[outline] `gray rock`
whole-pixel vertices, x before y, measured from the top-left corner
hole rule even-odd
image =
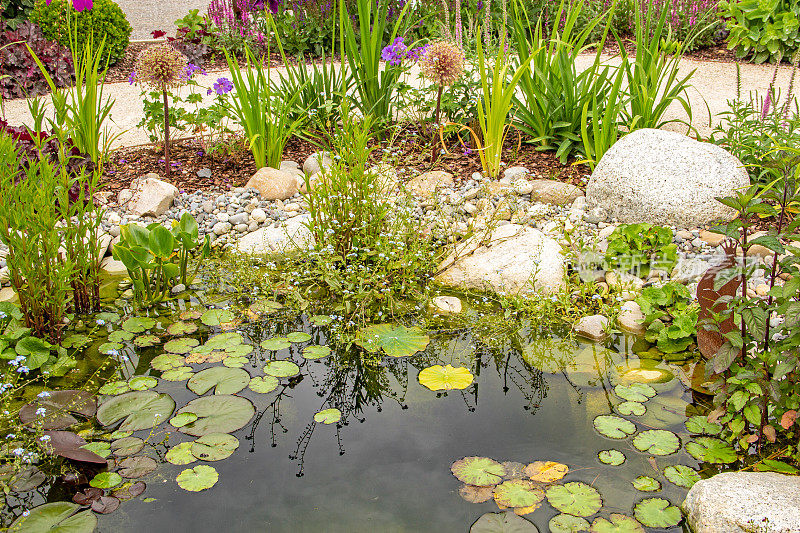
[[[589,223],[597,224],[606,220],[609,218],[608,213],[604,208],[600,207],[594,207],[589,209],[585,215],[584,214],[584,219]]]
[[[218,222],[213,226],[212,231],[218,236],[224,235],[230,232],[232,225],[228,221],[224,222]]]
[[[696,258],[681,258],[673,269],[670,276],[672,281],[679,283],[686,284],[699,280],[711,264],[706,261]]]
[[[238,247],[240,252],[252,254],[284,253],[299,250],[309,249],[313,246],[314,240],[313,236],[305,224],[309,220],[309,215],[300,215],[289,220],[283,225],[277,222],[275,226],[264,227],[246,235],[239,240]]]
[[[583,192],[577,187],[568,183],[552,180],[538,179],[531,182],[532,187],[531,194],[532,200],[544,203],[563,206],[572,204],[578,197],[583,196]]]
[[[177,284],[171,289],[171,293],[175,295],[185,291],[187,287],[183,284]]]
[[[139,216],[150,216],[157,217],[163,215],[172,205],[174,200],[178,194],[178,189],[173,185],[159,179],[158,175],[151,173],[132,182],[131,186],[133,193],[128,209],[130,213]]]
[[[419,175],[412,179],[407,185],[408,190],[416,196],[423,198],[431,198],[437,189],[444,187],[450,187],[454,185],[453,174],[443,171],[430,171]]]
[[[237,232],[240,233],[244,233],[248,231],[248,224],[242,223],[240,224],[236,224],[233,229]]]
[[[205,167],[197,171],[197,176],[200,178],[206,179],[211,178],[212,174],[212,172],[210,168]]]
[[[691,488],[682,506],[690,526],[695,533],[796,533],[800,532],[800,477],[771,473],[745,472],[730,472],[718,474],[708,479],[699,481]]]
[[[590,208],[602,207],[621,222],[627,223],[648,222],[656,224],[696,227],[718,220],[731,220],[736,212],[717,201],[716,197],[731,196],[736,190],[749,186],[749,176],[738,159],[720,147],[709,143],[699,142],[681,134],[664,130],[642,129],[628,134],[611,147],[602,158],[592,174],[587,187],[587,200]]]
[[[231,216],[230,216],[228,221],[232,224],[236,225],[241,224],[247,222],[249,218],[249,214],[245,212],[241,212]]]
[[[303,172],[308,176],[315,174],[325,168],[332,166],[333,164],[332,153],[325,151],[320,151],[312,154],[307,158],[303,165]]]
[[[249,215],[251,219],[257,223],[262,223],[267,220],[267,214],[263,209],[259,208],[255,208]]]
[[[621,310],[617,318],[617,321],[620,329],[639,335],[644,333],[645,329],[642,323],[645,317],[639,304],[633,301],[627,301],[622,305]]]
[[[508,179],[511,183],[512,182],[520,178],[525,178],[529,174],[529,170],[527,168],[519,166],[515,166],[506,169],[503,174],[503,177]]]
[[[429,308],[434,313],[447,315],[450,314],[459,314],[462,310],[462,304],[459,298],[452,296],[437,296],[430,301]]]
[[[592,340],[599,341],[603,340],[608,337],[607,329],[610,321],[607,317],[600,315],[592,315],[580,319],[573,327],[576,334]]]
[[[107,257],[103,259],[100,266],[101,270],[111,275],[118,275],[127,274],[127,269],[121,261],[116,260],[111,257]]]

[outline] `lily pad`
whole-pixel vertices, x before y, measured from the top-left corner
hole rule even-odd
[[[505,467],[499,463],[489,458],[472,456],[463,458],[453,463],[451,467],[451,471],[458,480],[466,484],[480,486],[486,486],[495,485],[501,481],[502,477],[505,473]]]
[[[146,488],[146,484],[142,481],[124,483],[121,487],[116,488],[111,495],[123,501],[125,501],[132,499],[142,494]]]
[[[62,346],[66,348],[75,348],[77,349],[86,346],[92,342],[92,338],[86,335],[80,334],[72,334],[65,338],[61,343]]]
[[[291,344],[286,337],[275,337],[273,338],[267,339],[261,342],[260,345],[262,349],[270,351],[277,351],[289,348]]]
[[[686,421],[685,426],[688,432],[693,434],[712,435],[716,435],[720,434],[723,428],[720,424],[708,422],[707,417],[699,415],[690,418]]]
[[[121,460],[118,464],[119,469],[118,472],[123,478],[130,479],[137,479],[145,476],[154,471],[157,467],[157,463],[155,459],[145,456],[135,456],[133,457],[127,457]]]
[[[202,395],[214,388],[215,395],[225,395],[234,394],[244,389],[250,383],[250,376],[245,370],[234,368],[230,368],[217,366],[203,370],[197,373],[188,380],[187,387],[198,395]]]
[[[87,447],[88,445],[84,439],[74,433],[67,431],[45,431],[44,433],[48,438],[43,447],[49,453],[77,461],[105,465],[106,461],[105,459],[110,453],[110,446],[106,443],[97,443],[104,444],[106,448],[96,451]],[[11,484],[16,486],[20,484],[19,476]],[[27,471],[30,472],[39,472],[35,468]]]
[[[470,533],[538,533],[538,530],[534,524],[512,512],[505,512],[501,513],[486,513],[480,517],[473,524],[470,529]]]
[[[563,513],[553,517],[549,522],[548,525],[550,533],[575,533],[584,532],[588,530],[590,526],[589,522],[584,518],[568,514],[563,514]]]
[[[108,458],[111,454],[111,444],[108,442],[96,441],[85,443],[79,447],[82,449],[88,451],[102,458]]]
[[[188,335],[196,332],[198,328],[196,324],[188,322],[181,321],[177,321],[169,325],[166,330],[169,335],[176,336]]]
[[[218,480],[219,476],[217,472],[213,467],[206,465],[199,465],[193,468],[183,470],[176,478],[178,485],[185,490],[193,492],[201,491],[213,487]]]
[[[632,517],[617,513],[612,513],[608,519],[601,517],[596,518],[592,524],[590,530],[591,533],[645,533],[644,529],[638,521]]]
[[[134,333],[124,330],[115,330],[109,334],[108,338],[107,338],[109,342],[118,344],[130,341],[134,338]]]
[[[446,366],[436,365],[426,368],[420,371],[418,377],[421,384],[433,391],[459,389],[465,389],[473,383],[473,375],[467,368],[461,367],[454,367],[448,364]]]
[[[121,484],[123,480],[120,474],[113,472],[100,472],[88,483],[93,487],[103,489],[111,489]]]
[[[19,412],[20,421],[27,426],[33,424],[46,430],[56,430],[66,428],[78,422],[74,415],[80,415],[88,419],[94,416],[97,409],[95,397],[87,392],[77,390],[48,391],[49,396],[45,398],[40,398],[23,406]],[[44,415],[39,409],[45,408]]]
[[[249,361],[248,357],[240,356],[232,356],[226,357],[223,361],[223,366],[230,368],[243,368]]]
[[[506,471],[503,476],[503,480],[516,479],[522,479],[526,478],[524,471],[527,465],[518,462],[510,461],[506,461],[501,463]]]
[[[656,390],[650,385],[643,383],[632,383],[628,385],[617,384],[614,389],[615,394],[624,400],[636,402],[644,402],[656,395]]]
[[[636,427],[632,422],[614,415],[599,415],[594,420],[594,428],[602,435],[614,439],[622,439],[632,434],[636,431]]]
[[[332,322],[332,318],[327,315],[315,315],[310,318],[309,321],[312,325],[317,326],[324,326],[328,325]]]
[[[305,332],[290,332],[286,337],[289,342],[294,343],[300,343],[310,341],[312,337],[311,335]]]
[[[164,372],[184,366],[185,362],[185,358],[180,355],[176,354],[165,353],[157,356],[151,360],[150,365],[153,369]]]
[[[670,465],[664,469],[664,474],[667,479],[674,484],[680,487],[688,489],[692,487],[695,483],[701,479],[699,474],[693,469],[684,465]]]
[[[200,436],[212,433],[231,433],[242,428],[251,420],[255,413],[255,409],[252,403],[247,399],[231,395],[217,395],[198,398],[191,401],[177,412],[178,414],[189,412],[197,415],[198,419],[180,428],[181,432],[195,436]]]
[[[157,379],[149,376],[135,376],[128,381],[128,384],[131,390],[138,391],[147,390],[155,387],[158,383]]]
[[[611,450],[605,450],[598,453],[598,459],[603,463],[612,466],[618,466],[624,463],[626,459],[625,455],[621,452],[612,448]]]
[[[320,359],[329,356],[331,353],[331,349],[327,346],[316,345],[312,345],[304,348],[302,354],[304,358],[312,360]]]
[[[634,508],[634,515],[637,520],[646,527],[657,528],[666,528],[676,526],[681,520],[682,516],[679,508],[671,504],[668,500],[661,498],[650,498],[640,501]]]
[[[195,462],[197,459],[192,453],[191,449],[193,442],[182,442],[169,449],[165,455],[166,460],[170,463],[176,465],[186,465]]]
[[[107,342],[102,344],[98,348],[98,352],[104,355],[109,355],[118,352],[124,348],[123,344],[116,342]]]
[[[356,344],[373,353],[381,349],[390,357],[405,357],[410,356],[426,348],[430,339],[419,327],[408,328],[402,325],[388,324],[372,325],[358,332]]]
[[[544,498],[544,491],[531,481],[519,479],[505,481],[494,488],[494,499],[497,504],[506,507],[528,507],[540,504]]]
[[[211,350],[217,349],[229,351],[234,347],[240,345],[245,341],[242,335],[236,332],[224,332],[216,335],[208,339],[204,345],[206,349]]]
[[[271,392],[279,385],[279,380],[273,376],[266,375],[262,377],[260,376],[252,378],[249,383],[248,387],[254,392],[264,394]]]
[[[493,497],[494,486],[490,486],[484,487],[464,484],[459,489],[459,495],[466,501],[472,503],[483,503],[492,499]]]
[[[563,485],[555,485],[548,487],[546,493],[548,501],[552,507],[563,513],[584,517],[590,516],[599,511],[602,506],[602,499],[600,493],[594,488],[582,482],[570,482]]]
[[[167,381],[174,381],[174,382],[187,380],[194,375],[194,374],[191,368],[186,366],[182,366],[180,367],[174,368],[162,373],[161,378]]]
[[[652,492],[661,490],[661,485],[659,481],[651,477],[642,475],[643,476],[639,476],[632,481],[632,484],[637,490],[645,492]]]
[[[9,530],[22,532],[37,533],[51,532],[56,533],[92,533],[97,527],[97,517],[90,511],[81,511],[83,506],[68,502],[54,502],[35,507],[30,512],[29,516],[21,516],[11,524]]]
[[[129,436],[115,441],[111,443],[111,449],[113,454],[117,457],[126,457],[137,453],[142,450],[145,444],[143,440],[137,437]]]
[[[269,375],[279,378],[290,377],[296,375],[300,372],[300,368],[293,362],[286,360],[279,360],[275,361],[269,361],[264,367],[264,372]]]
[[[147,317],[131,317],[124,321],[121,326],[124,331],[135,334],[144,332],[155,326],[157,320]]]
[[[686,444],[685,449],[691,456],[698,460],[711,463],[721,464],[734,463],[738,458],[735,450],[728,444],[719,439],[711,437],[697,437],[696,439]]]
[[[177,415],[170,419],[169,423],[174,427],[179,428],[184,426],[189,423],[193,422],[197,420],[197,415],[193,413],[186,412]]]
[[[315,422],[319,423],[328,424],[332,424],[336,423],[340,420],[342,415],[339,409],[333,408],[329,408],[331,409],[326,409],[319,412],[314,415]]]
[[[98,391],[100,394],[112,396],[122,394],[126,392],[130,391],[130,387],[127,381],[118,380],[105,383]]]
[[[567,474],[569,469],[567,465],[551,461],[536,461],[527,465],[523,472],[527,476],[532,480],[541,483],[551,483],[560,480]]]
[[[201,315],[200,319],[203,324],[210,327],[217,326],[221,324],[233,321],[235,317],[231,311],[224,309],[209,309]]]
[[[231,435],[223,433],[212,433],[201,436],[193,442],[190,449],[192,454],[198,459],[206,461],[216,461],[225,459],[234,453],[239,446],[239,440],[235,437]]]
[[[170,353],[183,355],[187,354],[200,344],[197,339],[185,337],[169,340],[164,346],[164,350]]]
[[[154,335],[148,335],[140,335],[136,337],[133,341],[134,345],[140,348],[145,348],[155,346],[160,343],[160,338]]]
[[[202,312],[195,310],[187,310],[180,313],[179,318],[184,321],[195,320],[202,316]]]
[[[616,410],[619,414],[627,416],[633,415],[638,417],[646,413],[646,407],[642,403],[631,401],[626,401],[616,406]]]
[[[125,431],[134,431],[152,428],[167,420],[175,409],[175,402],[168,394],[159,394],[153,391],[134,391],[110,398],[97,409],[97,420],[106,427],[123,420],[118,429]]]
[[[660,456],[672,454],[680,448],[680,440],[674,433],[664,430],[646,430],[635,436],[633,440],[633,445],[640,451],[654,455]]]

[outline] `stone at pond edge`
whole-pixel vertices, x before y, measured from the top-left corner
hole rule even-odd
[[[298,193],[297,178],[293,174],[269,167],[263,167],[256,172],[246,184],[246,188],[254,188],[258,190],[262,198],[269,200],[284,200],[290,198]]]
[[[620,314],[618,316],[617,321],[620,328],[621,329],[637,335],[641,335],[646,331],[642,323],[645,317],[639,304],[633,301],[628,301],[622,305]]]
[[[431,198],[437,189],[444,187],[452,186],[454,183],[452,174],[444,171],[430,171],[415,177],[407,183],[407,189],[416,196],[426,198]]]
[[[430,311],[435,313],[447,315],[450,314],[459,314],[462,310],[462,304],[459,298],[451,296],[437,296],[431,300],[429,307]]]
[[[596,341],[603,341],[608,335],[606,331],[610,320],[606,317],[601,315],[592,315],[580,319],[573,327],[576,334]]]
[[[0,289],[0,302],[15,302],[17,299],[17,295],[13,288],[8,287]]]
[[[564,261],[559,244],[538,230],[515,224],[506,224],[494,230],[489,239],[482,239],[483,235],[476,235],[457,246],[458,257],[452,255],[439,266],[441,273],[435,278],[444,284],[461,288],[510,293],[520,293],[529,289],[532,280],[534,289],[550,295],[557,292],[564,286]],[[486,244],[480,244],[488,240]]]
[[[332,153],[325,151],[319,151],[309,155],[303,164],[303,172],[308,175],[312,175],[320,172],[323,168],[327,168],[333,165]]]
[[[690,525],[695,533],[730,533],[758,531],[764,533],[786,533],[800,531],[800,477],[773,473],[738,472],[720,473],[709,479],[698,481],[688,493],[682,507]]]
[[[111,257],[105,257],[102,261],[100,266],[101,270],[111,275],[120,275],[127,274],[127,269],[124,264],[120,261],[116,260]]]
[[[313,246],[314,239],[312,233],[305,224],[309,218],[308,214],[290,218],[284,225],[277,227],[271,226],[259,229],[242,237],[238,242],[239,251],[243,253],[256,254],[283,253],[309,249]]]
[[[532,188],[530,193],[532,201],[538,201],[543,203],[563,206],[572,204],[577,198],[583,196],[583,192],[577,187],[571,184],[552,180],[540,179],[530,181]]]
[[[178,189],[173,185],[160,179],[157,174],[151,173],[133,181],[131,184],[132,195],[128,209],[129,213],[139,216],[161,216],[171,207],[174,200],[178,194]]]
[[[732,196],[736,191],[750,185],[749,176],[738,159],[720,147],[709,143],[699,142],[679,133],[653,129],[640,129],[623,137],[607,151],[594,170],[587,186],[588,209],[599,207],[623,223],[645,222],[682,227],[696,227],[718,220],[730,220],[736,215],[733,210],[717,201],[716,197]]]

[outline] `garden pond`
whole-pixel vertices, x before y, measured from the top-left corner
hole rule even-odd
[[[708,410],[689,386],[692,361],[670,363],[649,359],[633,338],[619,335],[603,346],[528,322],[511,329],[501,311],[484,315],[480,299],[467,300],[465,313],[477,317],[474,328],[439,317],[427,331],[394,323],[366,330],[353,345],[331,348],[327,338],[342,320],[338,316],[299,314],[270,299],[254,298],[244,303],[200,292],[133,316],[119,311],[99,314],[91,331],[66,338],[66,344],[87,344],[81,365],[52,388],[63,388],[87,379],[110,355],[116,363],[99,369],[103,384],[96,414],[92,405],[68,406],[73,418],[66,423],[48,418],[53,429],[70,429],[89,442],[78,446],[108,459],[108,468],[79,465],[95,489],[86,489],[74,500],[109,514],[94,514],[67,502],[58,511],[88,532],[96,519],[98,531],[314,531],[506,531],[533,523],[542,531],[606,531],[685,531],[678,507],[694,482],[730,459],[723,442],[711,437],[719,428],[698,415]],[[72,501],[76,486],[42,476],[39,487],[11,496],[3,517],[7,524],[23,511],[47,502]],[[30,390],[33,405],[58,405],[58,397],[38,401]],[[37,516],[49,525],[57,519]],[[519,514],[530,522],[517,524]],[[68,451],[77,445],[60,443]]]

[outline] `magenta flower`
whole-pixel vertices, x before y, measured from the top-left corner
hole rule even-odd
[[[93,6],[93,0],[72,0],[73,6],[76,11],[80,12],[86,10],[91,10]],[[46,0],[46,4],[49,6],[52,0]]]

